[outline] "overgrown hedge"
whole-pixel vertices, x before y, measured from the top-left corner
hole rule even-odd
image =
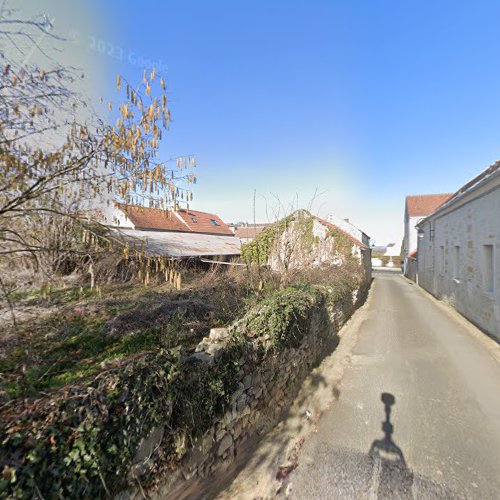
[[[160,454],[164,462],[175,461],[182,450],[176,449],[175,443],[196,438],[209,428],[214,417],[223,411],[235,389],[237,362],[243,351],[243,343],[234,339],[222,355],[218,363],[208,368],[194,363],[186,364],[172,351],[163,351],[136,359],[119,373],[104,374],[86,386],[62,391],[42,403],[33,401],[18,415],[13,407],[11,415],[3,414],[0,426],[0,469],[3,469],[0,481],[0,498],[31,498],[35,496],[46,498],[67,498],[106,497],[123,489],[131,479],[129,471],[140,439],[148,435],[153,426],[168,427],[172,432],[164,437]]]
[[[287,227],[293,220],[293,216],[288,216],[269,226],[264,229],[251,241],[242,245],[241,253],[241,257],[246,263],[262,265],[266,264],[276,239],[285,231]]]
[[[286,347],[296,347],[300,344],[303,337],[308,328],[309,321],[314,309],[320,306],[323,300],[324,293],[318,288],[305,285],[300,286],[292,286],[279,290],[270,297],[262,302],[259,307],[248,312],[244,320],[244,327],[248,334],[252,335],[269,337],[269,345],[273,350],[278,351]]]
[[[172,350],[141,355],[130,361],[126,367],[103,373],[85,385],[69,387],[41,400],[22,403],[4,409],[0,417],[0,498],[60,498],[107,497],[119,492],[135,480],[130,471],[139,442],[156,426],[165,430],[160,448],[155,453],[155,470],[156,474],[180,460],[191,442],[207,431],[229,406],[231,395],[235,392],[241,359],[258,364],[265,354],[298,344],[305,333],[313,310],[338,294],[331,289],[300,285],[279,290],[261,303],[234,326],[229,341],[213,364],[197,362],[178,351]],[[256,342],[263,349],[249,349],[250,341],[255,342],[257,337],[267,337],[266,341]],[[151,481],[154,474],[148,474]]]

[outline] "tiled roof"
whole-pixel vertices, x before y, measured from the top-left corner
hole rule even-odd
[[[213,214],[191,210],[179,210],[177,213],[183,220],[192,232],[200,233],[233,235],[234,234],[228,226],[217,216]]]
[[[429,215],[450,198],[454,193],[443,193],[441,194],[413,195],[406,196],[406,204],[409,217],[425,216]]]
[[[166,231],[187,232],[224,235],[234,235],[229,227],[217,216],[213,214],[198,211],[188,210],[180,210],[175,212],[158,209],[126,205],[119,205],[119,207],[133,223],[136,229],[149,230]]]
[[[236,230],[235,235],[239,238],[247,239],[249,238],[253,238],[259,234],[266,226],[262,225],[254,227],[255,226],[240,226],[236,228]]]

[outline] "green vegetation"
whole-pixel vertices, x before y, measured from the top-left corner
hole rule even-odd
[[[0,371],[11,380],[7,385],[7,394],[13,398],[34,395],[40,391],[60,387],[98,373],[110,362],[116,362],[136,353],[166,348],[171,348],[181,345],[194,345],[200,340],[199,335],[182,322],[183,318],[175,314],[167,323],[154,324],[130,335],[116,336],[107,335],[105,331],[106,321],[94,318],[87,319],[81,315],[71,318],[58,318],[55,326],[53,320],[49,322],[50,328],[58,331],[59,340],[46,342],[41,335],[32,346],[30,355],[36,357],[39,361],[36,367],[27,368],[23,374],[19,373],[19,368],[26,360],[26,352],[19,347],[13,350],[7,360],[0,362]]]
[[[319,237],[315,236],[313,232],[314,217],[308,211],[302,210],[284,218],[260,232],[251,242],[243,245],[241,257],[248,264],[256,264],[263,265],[267,264],[275,246],[278,238],[285,232],[288,227],[292,226],[295,233],[292,244],[293,246],[292,252],[296,254],[305,254],[312,251],[314,245],[319,243]],[[347,259],[351,257],[352,245],[352,241],[346,234],[339,230],[332,228],[328,230],[328,236],[335,240],[335,248],[338,253]]]
[[[25,407],[20,403],[4,410],[0,431],[3,473],[0,482],[0,497],[28,498],[37,495],[47,498],[103,497],[120,491],[131,479],[129,472],[139,441],[156,426],[166,430],[157,459],[156,470],[173,465],[184,455],[189,444],[209,429],[228,407],[231,395],[236,389],[239,361],[244,354],[248,363],[257,363],[257,352],[247,350],[245,337],[269,335],[272,350],[276,352],[290,346],[298,345],[307,328],[312,312],[323,303],[327,289],[306,284],[297,284],[269,294],[247,313],[243,320],[244,329],[233,327],[230,340],[214,364],[208,366],[185,357],[178,349],[157,349],[134,358],[120,368],[112,369],[77,386],[63,388],[50,398]],[[103,323],[92,323],[97,333],[90,335],[91,324],[76,318],[67,325],[64,341],[47,356],[54,360],[68,350],[67,362],[73,356],[102,356],[136,352],[156,345],[156,333],[141,332],[140,336],[125,337],[118,343],[101,344],[98,338],[105,339]],[[70,378],[82,366],[77,363],[74,370],[65,370],[65,377]]]
[[[190,347],[196,345],[211,327],[226,325],[243,314],[251,302],[251,294],[240,278],[224,275],[207,276],[206,282],[198,283],[179,292],[164,285],[149,288],[128,286],[110,287],[102,291],[102,297],[91,291],[78,287],[52,291],[45,299],[41,299],[39,291],[32,291],[28,294],[19,294],[16,305],[50,313],[18,322],[18,331],[12,332],[7,325],[2,325],[0,339],[0,399],[34,396],[95,375],[112,366],[126,363],[129,357],[142,352],[173,348],[179,346]]]
[[[241,255],[242,260],[249,264],[257,264],[262,265],[266,264],[276,239],[285,231],[290,223],[293,219],[293,215],[284,218],[261,231],[251,242],[247,243],[242,246]]]
[[[128,474],[138,442],[155,426],[165,427],[171,430],[163,440],[160,455],[164,464],[178,461],[186,451],[178,446],[179,442],[190,443],[210,427],[215,417],[225,410],[234,391],[239,367],[237,361],[242,355],[244,347],[242,340],[234,337],[216,363],[211,368],[194,363],[187,363],[173,351],[162,350],[141,356],[120,370],[111,371],[73,390],[65,390],[32,411],[25,410],[12,413],[10,419],[7,410],[0,426],[3,472],[0,481],[0,497],[29,498],[38,495],[47,498],[81,498],[91,496],[103,497],[126,486]]]
[[[287,287],[278,291],[260,303],[258,307],[250,311],[245,318],[245,328],[251,335],[260,336],[269,335],[272,349],[279,350],[285,347],[295,347],[299,345],[308,327],[310,318],[314,308],[319,306],[322,294],[319,288],[306,284]]]
[[[330,228],[328,231],[329,236],[333,238],[335,242],[335,247],[338,253],[342,255],[346,258],[352,258],[352,249],[353,243],[349,236],[343,232],[337,229]]]
[[[338,268],[330,266],[293,271],[285,286],[277,273],[260,269],[255,277],[251,270],[220,273],[195,274],[193,281],[185,280],[185,289],[179,291],[165,285],[147,288],[130,286],[103,290],[101,296],[78,289],[54,290],[44,298],[34,292],[17,297],[18,305],[48,309],[49,314],[20,322],[17,336],[4,336],[0,359],[0,498],[55,498],[108,497],[137,482],[132,466],[139,443],[154,428],[162,429],[164,434],[149,472],[140,478],[146,488],[163,473],[173,470],[195,440],[206,432],[227,410],[236,387],[242,357],[246,364],[258,366],[268,356],[274,356],[286,348],[298,346],[306,335],[313,315],[318,314],[328,324],[327,308],[340,301],[352,298],[351,292],[361,284],[359,263]],[[229,326],[230,339],[211,365],[190,357],[194,347],[213,326]],[[264,237],[265,245],[249,246],[257,252],[257,261],[274,245],[272,239],[290,223],[289,218]],[[312,216],[294,222],[306,246],[314,243]],[[343,249],[343,235],[332,234]]]

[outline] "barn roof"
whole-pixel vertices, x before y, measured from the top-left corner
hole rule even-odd
[[[123,211],[132,222],[136,229],[145,230],[168,231],[212,234],[233,236],[233,232],[217,215],[200,211],[181,209],[175,212],[173,211],[128,205],[118,205],[118,208]]]
[[[406,196],[406,204],[409,217],[421,217],[429,215],[437,209],[441,205],[447,201],[454,193],[442,193],[440,194],[412,195]]]
[[[241,243],[239,239],[234,236],[219,235],[213,234],[166,231],[125,229],[115,229],[119,234],[129,241],[136,242],[139,246],[143,246],[145,251],[151,255],[163,255],[176,258],[179,257],[221,256],[225,255],[238,256],[241,252]]]
[[[255,226],[251,225],[253,226],[240,226],[236,227],[236,229],[235,233],[236,237],[245,239],[252,238],[256,237],[262,230],[269,226],[270,225],[261,225]]]

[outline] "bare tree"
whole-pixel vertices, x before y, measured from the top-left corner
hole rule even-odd
[[[197,180],[192,171],[196,164],[192,156],[174,158],[166,162],[160,160],[158,154],[160,142],[170,123],[166,84],[154,69],[144,73],[141,83],[134,87],[118,76],[117,85],[123,96],[123,102],[115,108],[110,104],[111,113],[117,120],[113,124],[96,116],[82,120],[80,111],[85,105],[78,93],[71,89],[77,70],[63,67],[52,59],[48,69],[43,69],[30,62],[34,51],[45,51],[39,41],[44,37],[57,44],[64,44],[64,38],[54,33],[51,21],[46,17],[35,19],[23,19],[13,10],[3,9],[0,17],[0,257],[30,257],[38,268],[44,268],[42,259],[50,259],[52,271],[61,271],[71,254],[74,263],[84,263],[92,269],[95,258],[117,246],[129,262],[131,254],[130,246],[89,216],[90,200],[106,197],[109,202],[117,202],[175,210],[192,199],[192,193],[187,186]],[[151,264],[158,268],[158,259],[142,258],[141,249],[133,249],[134,254],[146,267],[133,263],[145,277]]]

